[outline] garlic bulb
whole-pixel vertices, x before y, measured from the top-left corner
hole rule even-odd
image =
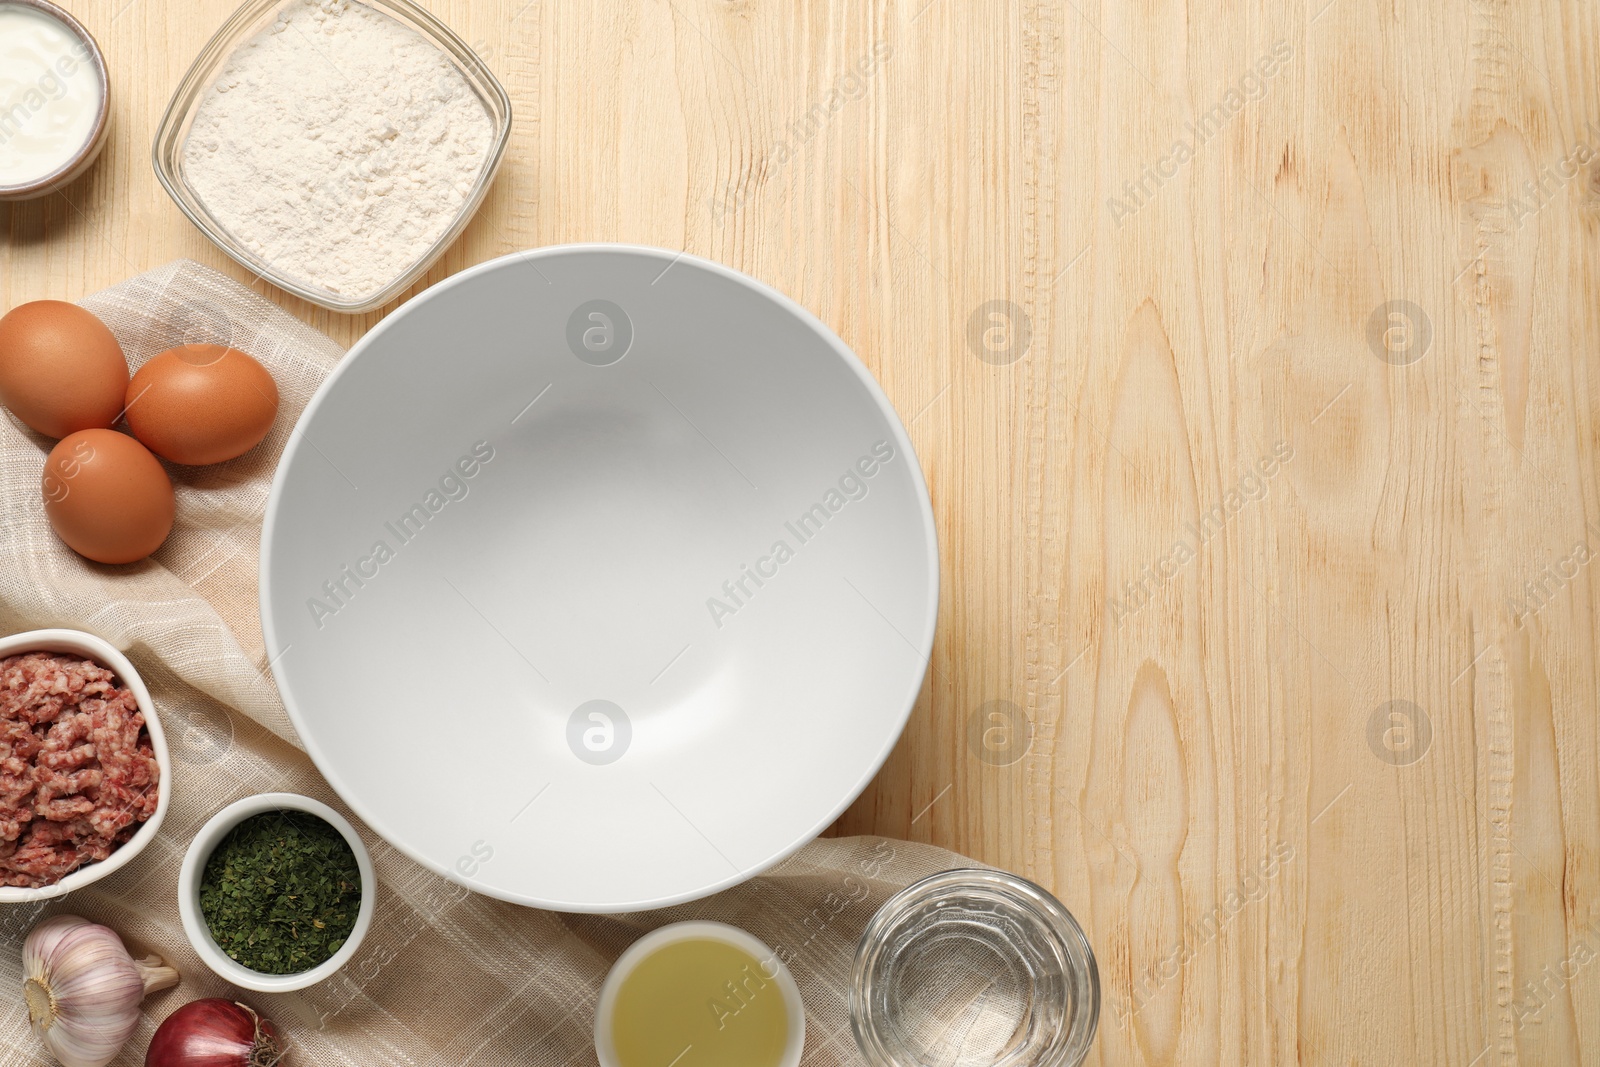
[[[56,915],[36,925],[23,944],[24,992],[32,1028],[63,1067],[103,1067],[115,1057],[138,1024],[141,1001],[147,993],[177,984],[179,973],[154,955],[140,962],[131,958],[119,936],[111,929],[74,915]]]

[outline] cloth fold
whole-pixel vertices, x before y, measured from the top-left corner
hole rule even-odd
[[[43,459],[52,443],[5,416],[0,430],[0,634],[57,626],[93,631],[127,653],[151,690],[172,751],[173,800],[159,837],[132,865],[85,889],[41,905],[0,905],[0,987],[20,989],[22,941],[39,918],[65,910],[117,929],[136,953],[157,952],[184,973],[180,987],[151,996],[138,1029],[114,1064],[137,1066],[159,1020],[189,1000],[212,995],[244,1000],[280,1024],[292,1047],[290,1063],[332,1065],[592,1064],[593,1003],[610,963],[641,933],[688,918],[721,920],[750,930],[786,960],[807,1006],[806,1065],[861,1063],[848,1022],[847,991],[856,940],[871,914],[894,892],[928,873],[973,863],[937,847],[876,838],[820,839],[761,876],[708,899],[667,909],[616,916],[573,916],[526,909],[477,895],[417,865],[363,826],[332,792],[302,751],[272,681],[259,626],[257,591],[260,528],[273,470],[302,410],[344,352],[331,340],[230,278],[183,259],[82,300],[117,336],[134,370],[160,351],[185,343],[227,343],[261,360],[277,381],[281,399],[277,423],[259,447],[234,461],[209,467],[169,467],[178,497],[177,521],[169,541],[149,560],[117,568],[76,557],[54,536],[43,514],[39,485]],[[184,849],[205,819],[239,797],[272,790],[295,791],[326,801],[352,818],[372,854],[379,882],[374,924],[356,958],[329,981],[295,994],[245,994],[213,975],[187,945],[176,911],[176,883]],[[19,995],[0,1018],[7,1063],[52,1062],[30,1032]]]

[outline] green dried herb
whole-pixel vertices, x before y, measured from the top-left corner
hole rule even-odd
[[[200,888],[200,907],[215,942],[231,959],[255,971],[277,975],[299,973],[315,967],[336,954],[354,928],[362,894],[359,871],[353,851],[337,829],[309,813],[288,810],[262,813],[241,822],[222,840],[207,860]]]

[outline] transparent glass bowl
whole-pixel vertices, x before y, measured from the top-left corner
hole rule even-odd
[[[891,897],[868,924],[857,950],[850,992],[852,1026],[864,1056],[875,1067],[1076,1067],[1085,1058],[1097,1027],[1100,997],[1098,972],[1091,946],[1073,916],[1043,888],[1011,874],[984,869],[957,869],[930,876]]]
[[[510,134],[512,115],[510,100],[503,87],[474,51],[444,24],[409,0],[358,0],[365,5],[399,21],[436,45],[450,58],[479,97],[496,128],[489,154],[474,186],[454,221],[421,258],[377,292],[350,298],[309,285],[306,281],[282,274],[247,248],[212,215],[185,181],[182,150],[202,97],[236,49],[273,21],[277,11],[294,0],[247,0],[208,42],[178,86],[157,129],[153,145],[153,164],[158,179],[177,205],[212,242],[243,266],[284,290],[323,307],[348,314],[369,311],[389,303],[417,281],[461,234],[484,198],[500,166]]]

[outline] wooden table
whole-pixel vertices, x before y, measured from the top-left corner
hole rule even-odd
[[[513,96],[518,116],[509,160],[483,211],[427,282],[509,250],[585,239],[679,247],[738,267],[792,295],[835,329],[872,368],[910,429],[933,493],[943,556],[943,613],[930,675],[903,743],[838,829],[928,839],[1041,880],[1081,917],[1099,953],[1106,999],[1096,1063],[1600,1063],[1600,799],[1596,650],[1600,496],[1600,313],[1596,299],[1600,124],[1599,14],[1582,0],[1264,3],[1243,7],[926,0],[791,5],[677,0],[598,4],[536,0],[432,0],[431,7],[479,49]],[[42,203],[0,207],[0,302],[76,297],[181,255],[248,279],[186,222],[153,181],[148,145],[170,91],[233,0],[75,0],[115,72],[115,136],[92,176]],[[257,288],[347,344],[380,318],[322,313],[257,283]]]

